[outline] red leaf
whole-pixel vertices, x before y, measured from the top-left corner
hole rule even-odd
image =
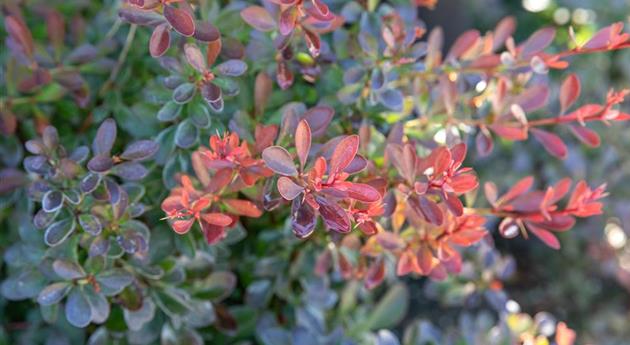
[[[451,163],[452,158],[450,150],[443,146],[435,149],[431,153],[427,159],[432,166],[433,170],[430,175],[438,176],[448,169]]]
[[[459,198],[458,198],[456,194],[452,193],[448,193],[446,196],[445,202],[448,208],[451,212],[453,215],[458,216],[458,217],[463,215],[463,205]]]
[[[193,19],[191,15],[186,11],[172,6],[166,5],[163,12],[164,16],[170,25],[179,33],[184,36],[189,37],[193,35],[195,31],[195,24]]]
[[[515,103],[521,106],[522,110],[528,113],[539,109],[545,106],[548,100],[549,94],[549,89],[546,85],[542,84],[538,84],[528,88],[524,91],[516,98]]]
[[[260,31],[266,32],[275,29],[276,23],[273,17],[269,13],[266,9],[260,6],[251,6],[242,10],[240,14],[243,20],[250,25],[256,29]]]
[[[5,17],[5,28],[7,32],[14,42],[18,44],[27,58],[31,59],[34,52],[34,48],[33,41],[31,33],[25,25],[18,19],[9,15]]]
[[[503,124],[493,124],[488,127],[498,135],[506,139],[518,141],[527,139],[528,135],[527,129],[524,127],[518,126],[520,127],[501,125]]]
[[[326,106],[317,106],[308,110],[302,117],[308,122],[313,137],[319,137],[325,133],[334,115],[334,109],[330,107]]]
[[[261,216],[262,212],[255,204],[250,201],[246,200],[234,199],[227,199],[222,201],[228,208],[230,212],[236,215],[239,215],[256,218]]]
[[[423,245],[419,249],[417,253],[417,259],[419,266],[421,270],[421,274],[426,275],[430,274],[432,270],[433,266],[433,255],[431,251],[427,246]]]
[[[278,180],[277,184],[279,192],[284,199],[289,200],[293,200],[304,191],[304,187],[300,186],[295,183],[289,178],[285,176],[281,176]]]
[[[508,202],[521,195],[528,191],[532,186],[534,182],[533,176],[528,176],[518,181],[506,194],[501,197],[502,202]]]
[[[475,175],[468,173],[470,174],[465,174],[459,175],[452,177],[451,181],[449,185],[453,190],[457,194],[463,194],[473,190],[478,187],[478,180]]]
[[[561,109],[560,113],[565,113],[568,108],[576,101],[580,94],[581,88],[580,82],[578,78],[575,74],[571,74],[563,81],[560,91],[560,99]]]
[[[567,148],[566,146],[560,137],[552,133],[542,130],[536,128],[532,128],[531,131],[534,136],[545,148],[550,154],[561,159],[565,159],[567,155]]]
[[[528,58],[540,52],[550,45],[555,37],[556,30],[552,27],[548,27],[546,28],[540,29],[532,34],[528,39],[522,46],[521,55],[524,58]]]
[[[300,164],[301,170],[305,167],[308,156],[310,151],[311,141],[311,130],[309,125],[306,120],[301,120],[298,125],[296,129],[295,136],[295,144]]]
[[[554,249],[560,249],[560,244],[557,238],[554,234],[547,230],[539,227],[530,223],[527,223],[527,229],[531,232],[546,244],[550,247]]]
[[[232,224],[232,218],[229,216],[224,214],[218,213],[206,213],[201,215],[202,219],[204,219],[208,224],[224,227],[226,227]]]
[[[372,289],[380,285],[384,278],[385,274],[385,266],[382,257],[371,263],[366,273],[365,283],[366,289]]]
[[[347,167],[343,170],[346,173],[350,174],[354,174],[359,172],[366,168],[367,164],[367,160],[362,156],[358,154],[357,154]]]
[[[275,172],[281,175],[288,176],[296,176],[298,172],[288,151],[280,146],[271,146],[263,150],[262,157],[268,167]]]
[[[208,244],[214,244],[218,242],[225,237],[225,228],[220,226],[213,225],[209,223],[202,219],[201,218],[200,222],[203,234]]]
[[[151,56],[155,58],[163,55],[167,51],[170,46],[170,36],[169,25],[166,23],[162,23],[155,28],[152,33],[149,44],[149,48]]]
[[[191,219],[183,220],[176,220],[171,223],[171,225],[173,229],[176,233],[181,235],[186,233],[189,231],[193,224],[195,219],[193,218],[189,218]]]
[[[305,36],[305,40],[308,48],[312,56],[317,57],[320,53],[321,43],[320,38],[318,34],[309,30],[304,29]]]
[[[479,31],[475,30],[470,30],[463,33],[457,38],[455,42],[451,47],[446,59],[456,59],[458,58],[469,50],[476,45],[479,39],[480,35]]]
[[[265,126],[257,123],[255,130],[255,146],[257,151],[260,152],[266,148],[272,145],[277,136],[278,132],[278,125],[271,125]]]
[[[388,251],[393,251],[405,248],[406,242],[397,234],[389,231],[382,231],[377,234],[375,238],[379,245],[384,249]]]
[[[412,272],[421,273],[421,270],[418,264],[417,257],[412,251],[408,249],[404,252],[403,252],[398,261],[397,266],[397,275],[402,276],[406,275]]]
[[[331,158],[329,166],[329,176],[332,178],[340,172],[341,172],[351,163],[355,156],[358,150],[359,144],[359,137],[356,135],[351,135],[346,137],[337,144]]]
[[[598,147],[601,142],[600,136],[594,131],[587,127],[575,125],[570,125],[569,127],[571,131],[574,135],[577,138],[583,143],[591,147]]]

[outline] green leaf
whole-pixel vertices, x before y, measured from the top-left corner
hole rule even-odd
[[[386,328],[390,328],[396,325],[406,314],[409,300],[409,293],[406,286],[401,283],[391,287],[385,295],[379,302],[371,313],[367,321],[366,326],[369,330],[374,330]]]
[[[87,326],[92,319],[92,310],[87,298],[79,287],[72,290],[69,296],[65,306],[65,314],[67,319],[70,324],[76,327],[83,328]]]

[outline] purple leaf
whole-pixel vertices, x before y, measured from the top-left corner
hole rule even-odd
[[[288,176],[296,176],[298,173],[292,158],[288,151],[282,147],[278,146],[270,146],[263,151],[262,156],[263,159],[268,168],[281,175]]]

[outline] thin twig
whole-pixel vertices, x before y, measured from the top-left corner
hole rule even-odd
[[[134,39],[137,27],[138,25],[132,24],[129,31],[126,39],[125,44],[120,54],[117,62],[112,71],[108,80],[99,91],[99,96],[104,96],[104,94],[111,86],[115,80],[123,65],[125,61]]]

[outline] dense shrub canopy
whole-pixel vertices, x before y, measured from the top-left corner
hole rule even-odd
[[[629,49],[630,35],[616,22],[584,39],[567,30],[568,44],[556,44],[556,27],[542,27],[523,40],[515,41],[516,18],[506,16],[490,31],[467,30],[446,47],[442,28],[428,29],[417,16],[417,7],[435,7],[436,1],[363,1],[283,0],[237,1],[113,0],[102,3],[10,2],[3,5],[2,93],[0,103],[3,159],[0,192],[8,242],[4,244],[2,295],[17,310],[2,317],[4,325],[25,324],[3,336],[12,343],[51,343],[54,335],[61,343],[180,344],[223,343],[302,344],[574,344],[575,332],[546,312],[530,318],[508,295],[503,285],[515,271],[515,261],[494,247],[517,236],[557,249],[577,221],[604,213],[606,186],[569,178],[539,181],[518,170],[513,184],[500,184],[490,171],[473,169],[477,162],[516,142],[535,141],[551,163],[569,157],[569,136],[591,148],[606,143],[592,126],[599,123],[616,126],[630,118],[621,106],[630,89],[604,91],[595,103],[581,99],[582,83],[569,64],[580,55]],[[439,329],[427,321],[401,323],[406,315],[415,316],[408,287],[426,279],[427,296],[466,294],[466,303],[480,313],[460,315],[460,328]],[[556,89],[548,74],[560,74],[562,83]]]

